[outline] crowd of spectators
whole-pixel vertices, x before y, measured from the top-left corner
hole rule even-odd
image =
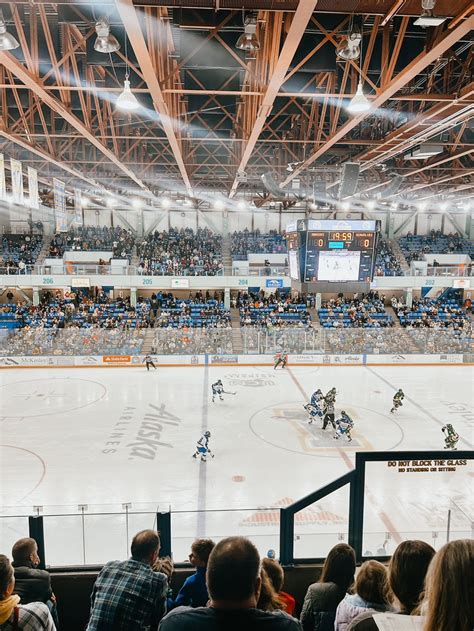
[[[428,235],[414,235],[409,233],[404,237],[400,238],[399,243],[401,249],[408,263],[412,261],[423,260],[425,254],[467,254],[474,259],[474,242],[462,237],[457,233],[442,234],[440,230],[431,230]]]
[[[187,299],[176,298],[172,293],[161,297],[161,311],[154,323],[155,327],[164,328],[170,328],[187,329],[196,327],[209,329],[216,328],[227,328],[231,327],[231,321],[230,310],[224,307],[223,297],[222,292],[215,292],[214,297],[212,299],[208,291],[205,297],[201,291]]]
[[[311,327],[311,317],[308,311],[308,306],[312,301],[305,296],[293,296],[289,293],[284,294],[277,291],[268,295],[263,291],[257,292],[239,293],[234,303],[239,309],[241,327],[257,327],[271,330],[290,327],[307,328]]]
[[[470,316],[467,310],[456,299],[450,298],[445,299],[441,298],[436,299],[424,298],[413,298],[412,305],[409,307],[402,299],[392,298],[392,306],[398,317],[402,327],[410,329],[423,328],[427,327],[431,329],[444,329],[449,328],[457,331],[461,331],[470,327]]]
[[[158,354],[173,354],[194,355],[207,353],[220,355],[233,353],[233,349],[232,332],[231,328],[190,328],[186,329],[180,328],[167,329],[155,328],[152,352]]]
[[[321,323],[324,328],[384,328],[394,326],[393,318],[386,312],[385,305],[385,295],[380,296],[378,292],[374,291],[370,291],[366,294],[362,293],[360,297],[357,293],[351,298],[345,298],[341,293],[337,297],[323,303],[318,311],[319,318]]]
[[[275,559],[262,559],[253,543],[245,537],[226,537],[216,544],[211,540],[196,540],[191,547],[190,561],[196,570],[174,597],[170,587],[175,567],[170,557],[160,557],[160,538],[155,530],[142,530],[135,535],[131,544],[131,557],[124,561],[110,561],[103,566],[93,587],[86,631],[129,631],[141,629],[152,631],[239,631],[243,629],[251,631],[378,631],[378,616],[388,616],[393,628],[397,628],[397,617],[402,627],[420,631],[472,631],[474,624],[474,540],[458,539],[445,544],[437,552],[428,544],[420,540],[405,540],[397,546],[387,566],[375,560],[365,561],[357,571],[354,549],[343,542],[329,550],[318,581],[309,585],[298,617],[295,598],[283,590],[285,579],[284,570]],[[52,592],[48,572],[35,569],[39,561],[36,544],[33,539],[22,539],[14,545],[13,552],[23,550],[22,559],[11,564],[7,556],[0,554],[0,626],[6,631],[57,631],[60,621],[55,613],[56,599]]]
[[[55,258],[62,257],[65,251],[113,251],[113,258],[126,259],[131,259],[135,239],[132,232],[119,226],[117,227],[95,227],[89,226],[71,229],[63,233],[56,233],[51,242],[49,256]]]
[[[287,254],[287,245],[283,234],[276,231],[271,231],[268,233],[261,233],[259,229],[252,231],[246,229],[242,231],[234,231],[231,235],[231,253],[234,258],[246,258],[248,253]]]
[[[1,273],[8,274],[21,274],[32,273],[27,268],[35,263],[42,248],[43,243],[43,239],[42,235],[34,234],[4,234],[2,238],[2,247],[0,268]]]
[[[196,231],[188,228],[179,230],[172,228],[168,231],[156,231],[137,243],[137,252],[140,261],[137,270],[139,274],[156,275],[213,276],[221,274],[223,269],[222,256],[222,236],[212,233],[208,228],[200,228]]]
[[[380,239],[377,245],[375,275],[378,276],[399,276],[403,275],[400,262],[399,260],[393,251],[388,241],[384,239]]]

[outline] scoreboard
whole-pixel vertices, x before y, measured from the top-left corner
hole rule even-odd
[[[292,279],[310,283],[319,281],[338,282],[370,282],[373,278],[375,263],[377,238],[379,230],[378,221],[360,221],[302,220],[287,226],[287,238],[289,258],[290,274]]]

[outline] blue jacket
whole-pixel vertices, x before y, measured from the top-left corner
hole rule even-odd
[[[175,600],[168,599],[167,605],[169,610],[178,606],[188,605],[192,607],[205,607],[209,599],[206,583],[206,568],[196,568],[196,572],[191,576],[186,579]]]

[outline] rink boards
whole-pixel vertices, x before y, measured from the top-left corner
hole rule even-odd
[[[288,354],[288,366],[329,366],[388,365],[472,365],[474,361],[474,354],[333,354]],[[52,367],[75,368],[91,368],[144,367],[144,355],[110,355],[92,356],[20,356],[0,357],[0,369],[17,368],[43,368]],[[269,366],[274,364],[272,355],[218,355],[214,354],[196,355],[159,355],[151,355],[158,366],[175,367],[234,366]]]

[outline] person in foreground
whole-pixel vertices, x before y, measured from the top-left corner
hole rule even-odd
[[[167,578],[164,573],[152,570],[158,559],[160,547],[160,540],[157,532],[153,530],[143,530],[136,534],[131,545],[131,558],[125,561],[111,561],[102,568],[95,583],[91,597],[91,611],[87,631],[155,631],[166,609],[165,601],[168,590]]]
[[[24,605],[20,605],[20,597],[13,593],[15,586],[14,570],[8,558],[4,555],[0,555],[0,628],[4,631],[55,631],[55,626],[49,610],[46,604],[38,602],[34,602]]]
[[[197,608],[183,607],[176,608],[163,618],[158,631],[216,631],[222,629],[226,631],[301,631],[300,622],[280,610],[269,612],[256,609],[261,589],[260,560],[258,549],[245,537],[229,537],[217,543],[210,555],[208,563],[206,577],[210,600],[210,606]]]

